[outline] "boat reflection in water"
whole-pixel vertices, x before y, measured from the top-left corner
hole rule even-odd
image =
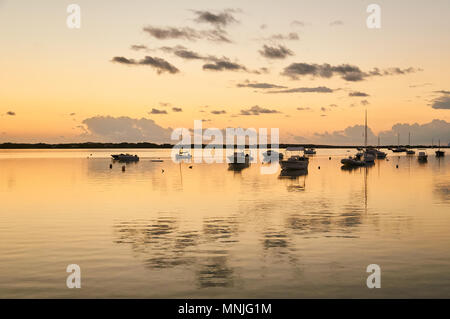
[[[306,186],[306,177],[308,173],[308,169],[300,169],[298,170],[281,170],[280,172],[279,179],[281,179],[290,180],[288,185],[286,186],[288,192],[293,192],[304,191]],[[305,177],[301,179],[300,178],[301,176]]]
[[[290,169],[288,170],[284,169],[280,171],[280,172],[279,178],[294,179],[298,178],[298,177],[307,175],[308,174],[308,170],[306,169]]]

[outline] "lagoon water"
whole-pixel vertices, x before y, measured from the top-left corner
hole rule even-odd
[[[340,159],[351,154],[344,149],[323,149],[310,159],[308,175],[282,178],[279,173],[267,175],[260,174],[260,164],[254,164],[239,172],[227,170],[227,164],[175,164],[169,158],[170,150],[0,150],[0,298],[302,298],[306,297],[345,298],[450,298],[450,154],[438,160],[430,149],[428,163],[420,164],[415,157],[388,153],[388,160],[377,160],[375,166],[348,171],[340,168]],[[109,154],[122,152],[138,153],[142,159],[137,164],[127,164],[125,173],[117,163],[111,170]],[[66,266],[77,263],[81,268],[81,289],[68,289]],[[381,289],[368,289],[366,266],[377,263],[381,268]],[[163,163],[151,162],[151,158],[164,158]]]

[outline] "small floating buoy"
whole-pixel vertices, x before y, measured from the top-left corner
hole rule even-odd
[[[112,169],[113,165],[111,164],[110,163],[109,168]]]
[[[122,170],[124,173],[125,169],[125,165],[122,166]]]
[[[161,172],[164,173],[164,169],[162,169]]]
[[[189,169],[192,169],[192,166],[189,166]]]
[[[318,166],[319,171],[320,170],[320,166]]]
[[[396,168],[398,168],[398,165],[396,165]]]
[[[329,160],[331,160],[331,157],[329,157]]]

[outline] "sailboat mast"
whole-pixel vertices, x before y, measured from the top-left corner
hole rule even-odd
[[[409,131],[408,138],[408,146],[410,146],[411,145],[410,140],[410,133]]]
[[[365,137],[365,142],[364,142],[365,144],[364,145],[367,149],[367,108],[365,111],[365,135],[364,133]]]

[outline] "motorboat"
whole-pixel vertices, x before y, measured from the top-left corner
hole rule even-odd
[[[373,153],[369,152],[367,152],[367,151],[363,153],[363,155],[362,160],[366,163],[374,163],[375,157],[376,157]]]
[[[228,157],[229,162],[228,164],[229,168],[227,169],[234,171],[238,171],[238,172],[250,166],[250,162],[253,158],[248,154],[246,154],[243,152],[236,152],[232,155]]]
[[[252,159],[254,158],[250,155],[243,152],[234,152],[233,155],[228,156],[228,163],[231,164],[250,164],[250,161],[254,160]]]
[[[379,159],[385,159],[387,155],[388,154],[384,152],[377,149],[376,151],[375,149],[376,154],[376,158]]]
[[[309,155],[314,155],[316,154],[316,150],[313,148],[308,148],[310,149],[305,149],[304,154]]]
[[[135,162],[139,161],[139,157],[136,155],[126,154],[120,153],[122,154],[114,154],[110,156],[114,159],[112,160],[123,162]]]
[[[343,164],[343,166],[350,167],[357,167],[364,166],[365,164],[365,162],[360,159],[356,157],[349,156],[348,158],[345,158],[341,160],[341,164]]]
[[[411,149],[408,149],[406,152],[407,155],[414,155],[415,153],[415,151]]]
[[[273,150],[267,150],[267,151],[262,153],[263,157],[263,161],[266,162],[270,162],[274,159],[278,159],[280,162],[284,157],[284,155],[283,154]]]
[[[385,152],[378,150],[380,149],[371,148],[367,148],[365,152],[363,155],[364,157],[364,154],[369,154],[374,156],[374,158],[381,159],[387,158],[386,157],[387,154]]]
[[[427,162],[428,155],[427,154],[425,151],[420,151],[418,155],[418,161],[421,162]]]
[[[193,157],[192,156],[189,152],[180,150],[179,153],[175,154],[175,159],[178,160],[189,160]]]
[[[290,156],[287,160],[284,160],[280,161],[280,165],[282,170],[308,170],[309,158],[305,156],[304,155],[294,155]],[[286,152],[298,152],[303,151],[304,153],[304,148],[302,147],[288,147],[287,149],[286,147]]]
[[[393,152],[397,153],[401,152],[405,152],[408,150],[404,147],[395,147],[397,148],[393,148],[392,151]]]
[[[306,170],[308,167],[309,161],[308,157],[304,156],[296,155],[292,155],[294,156],[290,156],[287,160],[282,160],[280,163],[282,170]]]

